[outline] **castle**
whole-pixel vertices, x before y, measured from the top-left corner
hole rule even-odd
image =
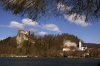
[[[69,40],[64,40],[63,45],[64,45],[63,50],[64,51],[73,51],[78,50],[83,51],[87,49],[87,47],[83,47],[82,44],[81,40],[80,42],[79,40],[79,44],[74,43],[76,42],[72,42]]]

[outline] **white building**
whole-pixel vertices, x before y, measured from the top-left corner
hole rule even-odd
[[[87,47],[83,47],[82,44],[81,40],[80,42],[79,40],[79,45],[78,50],[82,50],[83,51],[87,49]]]
[[[64,40],[63,45],[64,43],[63,51],[72,51],[79,50],[83,51],[87,49],[87,47],[83,47],[82,44],[81,40],[80,42],[79,40],[79,44],[74,43],[76,42],[72,42],[69,40]],[[77,46],[78,44],[78,48]],[[74,48],[71,48],[72,47]]]

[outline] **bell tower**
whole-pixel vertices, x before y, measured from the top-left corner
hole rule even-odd
[[[81,51],[82,48],[82,44],[80,40],[79,42],[79,48]]]

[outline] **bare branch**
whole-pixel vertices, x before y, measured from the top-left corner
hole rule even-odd
[[[74,19],[80,18],[79,17],[79,15],[85,15],[86,17],[85,21],[86,20],[87,21],[92,20],[90,21],[94,20],[98,20],[100,17],[100,0],[0,0],[0,7],[1,7],[6,11],[8,11],[12,13],[12,14],[19,15],[23,17],[28,17],[34,20],[43,18],[44,17],[52,17],[52,16],[56,17],[63,16],[63,14],[69,15],[73,14],[77,14]],[[59,3],[65,6],[64,7],[63,9],[64,9],[63,11],[61,8],[63,8],[61,7],[58,9],[57,10],[57,6]],[[70,10],[67,9],[69,6]],[[60,8],[61,9],[61,10],[59,10]],[[78,18],[77,16],[78,14]],[[81,19],[81,16],[80,17]]]

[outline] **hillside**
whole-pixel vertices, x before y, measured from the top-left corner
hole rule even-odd
[[[88,47],[88,51],[90,55],[88,56],[93,57],[97,57],[97,55],[100,59],[100,44],[92,43],[83,43]]]
[[[76,43],[77,44],[78,44],[80,39],[76,36],[69,34],[66,33],[59,35],[60,34],[56,35],[48,35],[40,36],[36,36],[33,34],[28,35],[24,34],[22,34],[18,33],[17,35],[13,37],[9,37],[5,39],[0,41],[0,55],[3,56],[18,55],[25,55],[35,57],[35,56],[42,57],[61,57],[63,52],[63,43],[64,39],[68,40],[72,40],[71,41]],[[98,46],[95,44],[86,44],[89,48],[94,47],[92,48],[97,47],[95,48],[100,47],[99,43]],[[18,39],[19,37],[21,42],[18,44],[18,40],[19,41]],[[97,48],[96,51],[98,50]],[[20,48],[19,46],[20,44]],[[85,43],[84,44],[85,46]]]
[[[0,41],[0,54],[8,55],[12,54],[19,55],[32,55],[37,56],[35,55],[40,56],[38,55],[43,56],[48,56],[46,55],[50,56],[54,56],[59,55],[60,52],[61,54],[63,47],[63,41],[64,39],[68,40],[72,40],[71,41],[76,43],[77,45],[79,41],[79,38],[78,37],[73,35],[67,34],[66,33],[64,34],[58,35],[60,34],[56,35],[50,35],[40,36],[36,36],[33,34],[27,35],[22,32],[18,31],[17,35],[14,37],[9,37],[5,39]],[[33,41],[35,42],[32,42]],[[2,50],[3,49],[5,50]]]

